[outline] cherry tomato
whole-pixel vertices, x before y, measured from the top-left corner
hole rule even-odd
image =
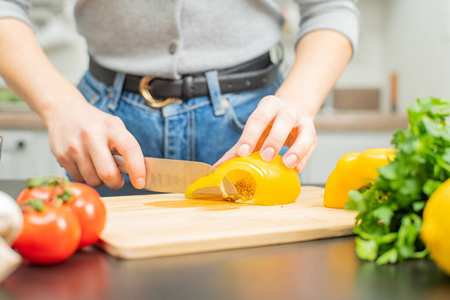
[[[57,207],[44,205],[42,210],[38,211],[31,209],[23,209],[23,227],[19,236],[16,240],[13,246],[23,257],[36,264],[55,264],[66,260],[76,251],[80,241],[81,235],[81,228],[80,223],[74,213],[67,206],[61,206]]]
[[[95,189],[87,185],[80,183],[75,183],[71,182],[65,187],[72,192],[72,196],[70,200],[67,204],[75,214],[80,222],[82,231],[80,243],[78,248],[80,249],[87,246],[92,245],[97,242],[106,222],[106,209],[104,203],[101,201],[100,196]]]

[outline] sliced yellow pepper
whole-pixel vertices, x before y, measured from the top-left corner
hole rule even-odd
[[[279,155],[271,162],[264,161],[260,156],[259,152],[255,152],[249,156],[232,159],[219,166],[213,174],[202,177],[190,185],[185,192],[185,198],[204,198],[204,195],[198,195],[194,192],[203,188],[216,186],[221,188],[223,199],[242,203],[262,205],[281,205],[295,202],[300,194],[301,186],[298,174],[294,169],[290,169],[284,166]],[[223,181],[225,177],[229,179],[238,192],[237,196],[228,196],[223,186]]]
[[[379,176],[377,169],[387,164],[391,161],[395,159],[395,149],[385,148],[374,148],[360,152],[354,152],[346,154],[340,158],[335,168],[328,178],[325,186],[324,199],[324,206],[331,208],[344,208],[345,204],[349,201],[348,196],[349,192],[368,184],[374,180]]]

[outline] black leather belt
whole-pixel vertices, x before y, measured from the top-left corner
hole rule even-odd
[[[176,99],[180,99],[185,101],[191,98],[209,95],[207,83],[204,73],[185,75],[179,80],[171,80],[146,76],[126,75],[123,88],[124,91],[139,93],[146,99],[148,104],[153,107],[162,107]],[[267,87],[277,79],[279,67],[281,61],[275,64],[271,62],[269,52],[258,58],[231,68],[223,69],[218,71],[218,78],[222,94],[240,92]],[[117,73],[101,66],[91,58],[89,65],[90,72],[94,77],[107,85],[112,86]]]

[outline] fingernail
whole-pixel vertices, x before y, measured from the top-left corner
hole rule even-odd
[[[137,179],[135,183],[136,184],[136,188],[140,189],[144,188],[145,184],[145,179],[142,177],[141,177]]]
[[[261,154],[261,158],[266,161],[272,161],[274,156],[275,152],[274,148],[270,147],[265,148]]]
[[[250,146],[246,144],[242,144],[238,149],[237,153],[241,156],[248,156],[250,153]]]
[[[284,158],[284,163],[287,168],[292,168],[294,167],[297,160],[297,156],[293,154],[289,155],[285,160]]]

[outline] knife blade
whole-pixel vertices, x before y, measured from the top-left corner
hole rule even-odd
[[[151,191],[159,192],[184,193],[189,185],[201,177],[214,173],[215,169],[214,167],[208,164],[200,162],[146,157],[144,159],[146,170],[146,183],[144,188]],[[200,189],[196,194],[216,196],[222,196],[222,193],[218,187]],[[128,171],[122,156],[114,154],[113,156],[120,172],[124,174],[128,174]],[[225,190],[228,195],[236,195],[238,194],[232,183],[225,177],[224,180],[224,186]]]

